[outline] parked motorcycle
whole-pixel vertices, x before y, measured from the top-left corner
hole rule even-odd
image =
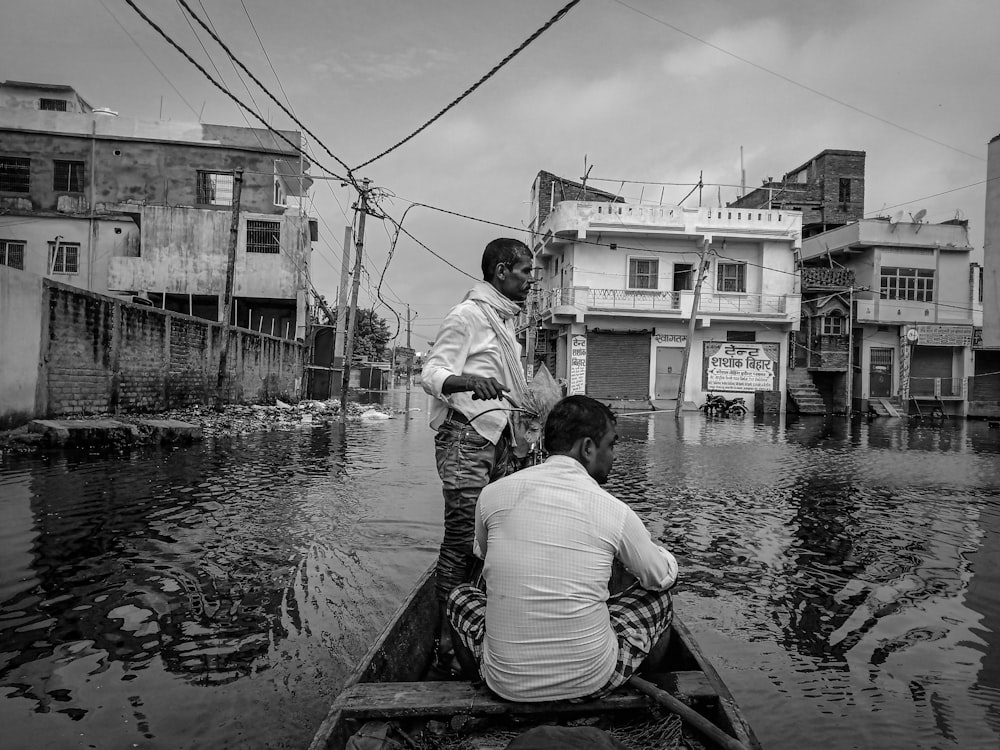
[[[706,397],[706,402],[698,408],[704,411],[706,415],[715,416],[743,416],[747,414],[748,410],[743,397],[736,397],[732,399],[728,399],[721,395],[708,393]]]

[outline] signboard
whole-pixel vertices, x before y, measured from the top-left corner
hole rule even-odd
[[[673,347],[685,347],[687,340],[687,334],[656,334],[654,338],[658,346]]]
[[[968,325],[942,325],[920,324],[915,327],[918,333],[918,343],[922,346],[938,346],[959,347],[972,346],[973,340],[973,327]]]
[[[704,351],[703,382],[705,390],[715,392],[752,392],[760,390],[769,391],[778,390],[778,371],[779,343],[730,342],[704,341]]]
[[[570,345],[570,351],[568,395],[584,394],[586,389],[587,339],[585,335],[572,335]]]

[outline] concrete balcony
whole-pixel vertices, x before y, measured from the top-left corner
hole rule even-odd
[[[575,287],[534,291],[529,306],[536,318],[549,318],[555,323],[584,322],[587,313],[620,315],[624,317],[653,317],[690,319],[694,301],[694,291],[627,290]],[[698,308],[699,316],[722,319],[760,319],[775,323],[796,323],[800,313],[801,302],[799,294],[780,295],[717,293],[701,293]],[[526,313],[518,318],[518,328],[528,323]]]
[[[898,325],[906,323],[928,324],[932,323],[973,325],[973,311],[968,300],[943,302],[939,303],[880,299],[856,299],[856,317],[858,323],[873,323],[885,325]]]

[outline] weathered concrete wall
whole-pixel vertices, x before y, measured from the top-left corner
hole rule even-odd
[[[180,294],[223,295],[224,291],[231,230],[231,213],[226,211],[164,206],[147,206],[142,209],[141,252],[130,258],[119,254],[111,259],[108,271],[108,287],[113,290],[142,290]],[[295,299],[298,291],[304,288],[311,249],[306,218],[298,214],[282,216],[242,212],[238,228],[237,253],[234,275],[234,294],[238,297],[287,300]],[[267,220],[276,224],[282,252],[274,253],[246,252],[247,220]]]
[[[42,297],[42,276],[0,265],[0,430],[22,423],[34,415],[41,343]]]
[[[266,130],[174,122],[148,122],[123,118],[96,118],[91,115],[21,109],[0,109],[0,131],[3,135],[5,153],[31,157],[29,192],[23,195],[34,210],[58,210],[58,197],[67,193],[54,190],[53,180],[54,160],[84,161],[84,185],[80,193],[68,193],[90,201],[96,211],[115,210],[116,204],[127,203],[195,206],[197,199],[197,170],[228,172],[238,166],[245,169],[241,203],[244,210],[273,214],[284,213],[284,206],[273,205],[275,159],[285,162],[297,170],[300,157],[287,143]],[[281,130],[283,136],[296,145],[300,143],[299,133]],[[288,180],[290,190],[298,180]]]
[[[33,310],[36,346],[32,356],[25,345],[13,350],[18,360],[27,359],[31,366],[8,367],[8,347],[4,346],[0,380],[8,425],[34,418],[128,411],[154,412],[197,403],[212,403],[216,399],[219,363],[223,345],[222,328],[218,324],[177,313],[124,302],[38,278],[35,294],[8,295],[6,282],[1,304],[16,303],[17,309],[3,315],[1,326],[6,344],[8,328],[28,331]],[[276,397],[295,398],[299,397],[306,347],[298,342],[234,328],[229,334],[230,347],[222,396],[227,401],[259,402],[272,400]],[[7,409],[6,392],[17,393],[19,407]],[[3,280],[12,273],[4,270]]]

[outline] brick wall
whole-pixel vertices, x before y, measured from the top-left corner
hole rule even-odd
[[[221,325],[180,314],[128,303],[46,280],[43,292],[43,349],[40,379],[43,385],[36,411],[47,416],[116,412],[153,412],[186,405],[214,402],[223,340]],[[272,401],[275,397],[294,398],[299,395],[304,361],[304,344],[242,329],[232,329],[222,396],[226,401],[251,402]]]

